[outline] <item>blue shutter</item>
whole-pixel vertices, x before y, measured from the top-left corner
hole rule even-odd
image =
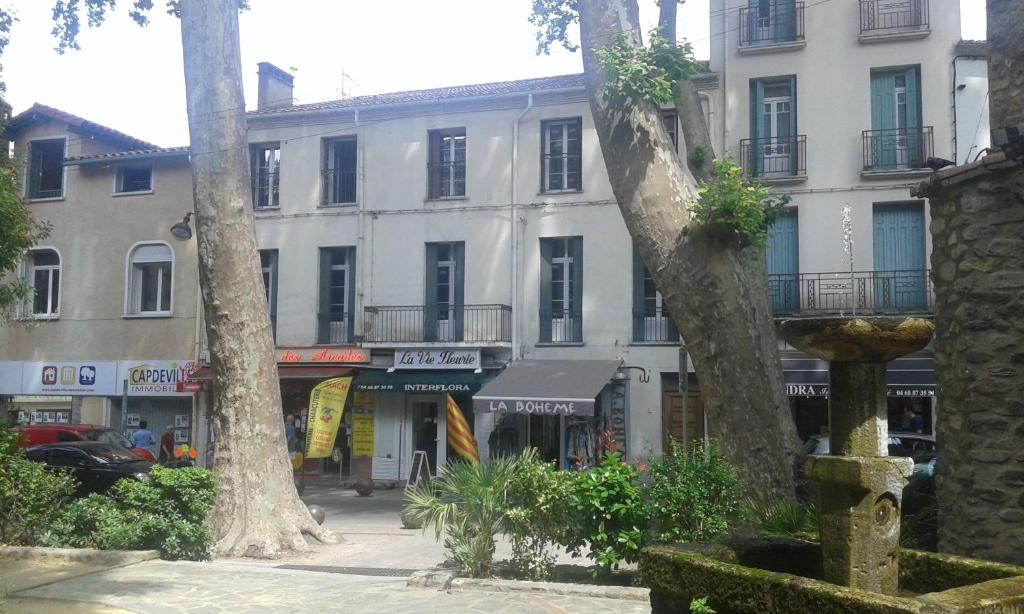
[[[583,320],[583,237],[574,237],[570,242],[570,247],[573,260],[572,264],[573,272],[572,314],[573,330],[572,342],[583,342],[582,328]]]
[[[751,135],[751,145],[749,151],[750,160],[746,162],[752,171],[750,175],[757,176],[763,173],[763,144],[758,140],[765,137],[766,129],[764,122],[763,102],[764,98],[764,83],[758,80],[751,83],[751,93],[750,125]]]
[[[907,204],[875,206],[873,219],[874,263],[876,280],[874,284],[874,304],[876,308],[884,311],[919,309],[925,306],[926,277],[924,219],[923,205],[916,203]]]
[[[774,222],[770,230],[766,255],[769,278],[769,289],[773,312],[792,313],[799,310],[799,255],[798,232],[798,215],[794,212],[780,215]]]
[[[317,338],[319,344],[325,344],[330,342],[330,271],[332,259],[331,248],[320,248],[319,253],[319,304]]]
[[[896,128],[895,86],[895,72],[874,72],[871,76],[871,97],[872,131],[889,130]],[[872,170],[881,170],[895,168],[897,161],[896,157],[895,138],[894,134],[874,132],[872,136],[870,145],[871,163],[867,166]]]
[[[638,250],[634,245],[633,254],[633,291],[632,318],[633,340],[637,342],[647,341],[645,333],[644,320],[645,313],[644,298],[644,282],[645,266],[642,261]]]
[[[425,270],[425,291],[423,333],[424,341],[437,341],[438,315],[437,293],[438,273],[438,244],[428,243],[426,247]]]
[[[912,168],[919,168],[924,166],[924,151],[921,127],[921,103],[918,73],[918,68],[914,67],[906,70],[904,74],[907,104],[907,146],[910,157],[910,163]]]
[[[464,341],[464,306],[465,300],[464,295],[465,263],[465,242],[459,242],[454,244],[453,248],[455,263],[455,277],[454,300],[455,304],[453,309],[454,323],[454,340],[459,341]]]
[[[552,240],[541,239],[540,244],[539,301],[539,342],[552,342],[552,304],[551,281],[552,277],[551,272],[553,248]]]
[[[793,175],[799,174],[801,169],[799,155],[800,155],[797,136],[798,132],[797,123],[797,85],[796,76],[793,76],[788,79],[790,102],[790,124],[789,128],[790,146],[790,168]]]
[[[357,269],[356,254],[356,247],[349,247],[346,251],[347,255],[348,271],[346,304],[345,306],[347,322],[347,339],[350,344],[356,339],[354,335],[356,314],[355,310],[356,306],[355,302],[356,292]]]
[[[773,20],[775,39],[778,42],[787,42],[795,40],[796,30],[796,21],[795,0],[777,0],[774,4],[775,13]]]

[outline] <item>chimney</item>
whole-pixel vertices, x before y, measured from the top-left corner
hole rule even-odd
[[[259,62],[258,67],[258,93],[257,110],[262,110],[280,107],[286,107],[293,104],[293,75],[268,62]]]

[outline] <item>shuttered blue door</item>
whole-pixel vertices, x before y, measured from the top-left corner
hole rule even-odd
[[[925,308],[926,301],[926,277],[924,223],[923,205],[916,203],[893,205],[876,205],[874,211],[874,266],[876,278],[874,285],[874,306],[882,311],[911,311]]]
[[[773,312],[778,313],[794,313],[799,311],[799,257],[798,234],[798,218],[795,212],[781,215],[776,219],[770,231],[766,256],[769,279],[769,289]]]

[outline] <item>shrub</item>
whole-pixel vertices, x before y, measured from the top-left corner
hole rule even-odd
[[[616,569],[621,561],[635,562],[645,542],[649,513],[638,482],[639,474],[635,468],[621,461],[618,453],[608,453],[600,465],[574,475],[571,499],[572,515],[565,546],[573,556],[579,556],[583,548],[589,544],[589,557],[605,572]]]
[[[813,503],[803,503],[795,501],[784,501],[770,504],[753,505],[751,510],[757,532],[763,535],[775,537],[793,537],[813,541],[819,541],[819,511],[817,505]]]
[[[40,465],[27,460],[18,446],[18,431],[0,422],[0,543],[16,545],[34,545],[60,514],[61,507],[74,490],[74,480],[66,473],[49,473]]]
[[[533,580],[549,579],[554,566],[555,557],[551,550],[553,545],[567,542],[567,532],[571,522],[567,505],[572,493],[573,486],[572,481],[577,473],[557,471],[554,463],[541,461],[536,450],[532,448],[526,450],[516,460],[508,491],[508,535],[512,549],[511,570],[518,577]]]
[[[73,502],[63,512],[45,541],[47,545],[67,547],[87,547],[115,550],[158,549],[164,559],[209,560],[212,541],[211,531],[203,523],[212,505],[215,492],[215,481],[211,472],[202,468],[168,469],[154,465],[148,482],[121,480],[105,495],[95,495]]]
[[[426,529],[432,525],[437,539],[444,535],[450,562],[456,565],[468,576],[477,577],[488,575],[492,567],[496,536],[507,531],[508,525],[506,496],[515,465],[515,459],[503,458],[484,464],[476,464],[461,460],[450,462],[434,481],[425,483],[406,494],[405,516],[415,523],[420,523]]]
[[[660,541],[699,541],[713,538],[726,533],[740,509],[741,483],[733,468],[713,444],[706,447],[697,442],[688,452],[678,441],[672,439],[668,453],[664,458],[651,460],[649,472],[650,482],[647,493],[655,534]]]
[[[697,224],[716,225],[725,228],[739,236],[744,241],[762,250],[766,248],[769,229],[781,210],[788,202],[788,198],[772,199],[766,186],[744,181],[741,170],[729,157],[713,162],[714,181],[702,184],[698,189],[698,199],[689,205],[691,214]]]

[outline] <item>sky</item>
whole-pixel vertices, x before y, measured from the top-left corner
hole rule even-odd
[[[242,63],[246,101],[255,106],[257,62],[268,61],[295,74],[295,95],[298,102],[314,102],[358,95],[581,72],[581,56],[554,48],[549,56],[537,56],[533,27],[528,21],[532,0],[396,0],[384,1],[306,0],[250,0],[251,9],[240,16]],[[164,0],[156,0],[150,25],[140,29],[128,16],[129,0],[124,0],[100,29],[86,29],[84,16],[80,50],[58,55],[50,33],[52,0],[2,0],[18,17],[2,60],[7,99],[18,113],[38,101],[163,146],[188,144],[179,21],[160,10]],[[707,58],[710,39],[707,0],[689,0],[679,8],[679,33],[693,43],[697,58]],[[984,0],[961,0],[962,35],[970,39],[985,39]],[[645,30],[656,21],[657,11],[654,0],[639,0]],[[932,0],[933,12],[953,0]]]

